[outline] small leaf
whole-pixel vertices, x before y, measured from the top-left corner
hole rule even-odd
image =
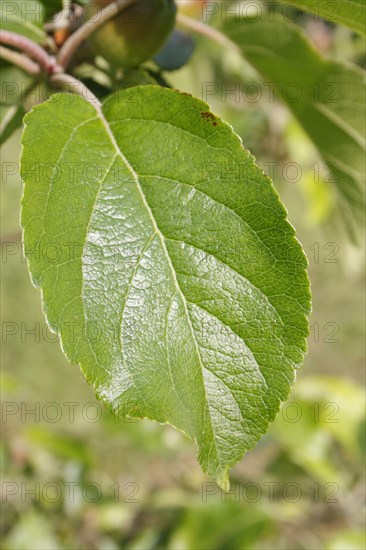
[[[39,1],[43,6],[45,17],[45,19],[49,19],[53,16],[59,12],[61,12],[63,7],[63,3],[62,0],[53,0],[51,3],[50,0],[39,0]],[[75,2],[77,3],[83,3],[79,1]]]
[[[259,439],[275,416],[281,401],[286,399],[306,349],[310,295],[306,270],[307,262],[273,186],[229,126],[210,113],[207,104],[177,91],[150,86],[125,89],[107,99],[99,110],[81,98],[60,93],[26,115],[21,170],[25,185],[22,205],[25,251],[34,284],[42,289],[43,307],[50,326],[61,335],[63,350],[73,363],[80,364],[88,382],[92,384],[98,396],[114,413],[171,424],[197,441],[199,462],[224,489],[228,487],[227,472]]]
[[[281,18],[267,16],[259,20],[246,18],[236,19],[228,19],[223,25],[223,30],[227,36],[239,46],[244,56],[258,71],[264,78],[267,89],[271,89],[284,102],[297,118],[327,163],[332,175],[332,180],[338,191],[342,212],[351,230],[355,219],[360,219],[364,213],[365,151],[366,147],[365,128],[365,72],[356,66],[326,59],[315,50],[299,28]]]
[[[366,33],[366,5],[365,0],[350,0],[334,1],[304,0],[280,0],[281,2],[294,5],[299,8],[305,11],[316,14],[324,19],[334,22],[342,24],[359,33],[365,35]]]
[[[0,145],[2,145],[13,133],[16,129],[21,128],[23,117],[25,113],[23,106],[19,105],[8,105],[0,104]]]
[[[24,103],[27,93],[34,83],[35,80],[33,75],[30,75],[17,67],[5,61],[0,60],[0,103],[6,105],[11,105]]]
[[[0,8],[1,29],[20,34],[40,44],[46,43],[47,37],[45,32],[41,27],[44,17],[43,6],[38,0],[2,0]]]

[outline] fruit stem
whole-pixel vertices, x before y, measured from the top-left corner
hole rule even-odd
[[[74,77],[68,74],[64,73],[54,73],[50,78],[51,83],[63,88],[67,89],[68,91],[79,95],[96,107],[99,108],[101,104],[98,98],[80,81]]]
[[[63,7],[61,19],[62,17],[65,21],[65,23],[69,21],[69,19],[71,8],[71,0],[63,0]]]
[[[100,103],[96,96],[80,81],[74,77],[63,72],[63,68],[57,63],[56,59],[48,54],[41,46],[29,39],[16,33],[0,30],[0,42],[17,48],[24,51],[27,55],[24,55],[10,49],[0,46],[0,57],[21,68],[31,74],[39,74],[42,68],[49,77],[50,82],[56,85],[67,89],[81,96],[95,106],[100,108]]]
[[[66,69],[74,53],[86,39],[109,20],[116,16],[119,12],[136,3],[137,0],[117,0],[98,12],[92,18],[88,20],[74,33],[67,39],[61,48],[57,56],[58,62],[64,69]]]
[[[230,49],[234,50],[238,53],[241,53],[239,47],[227,37],[222,33],[216,29],[198,20],[185,15],[178,12],[176,19],[177,23],[198,33],[213,40],[218,43]]]

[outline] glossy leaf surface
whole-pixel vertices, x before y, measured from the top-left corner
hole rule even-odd
[[[26,116],[23,139],[22,176],[25,183],[22,212],[25,247],[34,284],[42,289],[43,305],[50,326],[61,335],[63,349],[72,362],[79,365],[101,400],[118,414],[170,423],[196,440],[200,465],[224,488],[228,488],[228,468],[259,440],[278,410],[281,401],[286,400],[297,369],[305,353],[310,294],[306,270],[307,262],[272,184],[230,128],[209,111],[207,104],[177,91],[151,86],[126,89],[106,100],[100,109],[70,94],[56,95]]]

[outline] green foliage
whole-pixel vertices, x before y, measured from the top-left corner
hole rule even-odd
[[[365,83],[364,72],[356,66],[326,59],[316,51],[299,28],[279,17],[273,19],[263,18],[259,20],[247,18],[238,20],[231,18],[223,25],[223,31],[239,46],[245,57],[271,85],[274,92],[287,106],[297,118],[318,149],[323,158],[327,162],[340,198],[340,212],[344,217],[350,230],[354,228],[354,219],[361,219],[364,213],[365,157],[366,145],[365,128]]]
[[[25,112],[23,106],[11,105],[4,105],[0,104],[0,116],[1,120],[0,127],[0,145],[6,141],[12,134],[16,129],[21,127],[23,119]]]
[[[1,117],[0,130],[0,146],[12,135],[14,131],[22,126],[23,122],[23,118],[26,112],[24,103],[26,92],[33,84],[34,78],[15,67],[5,62],[0,62],[0,113]]]
[[[72,362],[80,365],[86,377],[105,404],[119,414],[171,423],[197,441],[200,463],[224,488],[228,487],[227,470],[261,437],[289,392],[295,369],[301,364],[306,349],[307,321],[310,300],[305,258],[274,189],[229,127],[209,112],[209,106],[189,96],[153,85],[125,90],[107,100],[100,111],[81,98],[58,94],[26,116],[23,140],[22,177],[25,182],[22,215],[26,253],[34,283],[42,289],[44,308],[50,326],[61,335],[64,351]],[[53,244],[62,252],[55,261],[43,253],[35,260],[31,250],[47,251]],[[89,325],[94,322],[100,331],[99,339],[90,335]],[[87,167],[97,163],[97,174],[91,177]],[[74,247],[74,255],[70,258],[70,242]]]
[[[175,71],[191,61],[195,44],[191,36],[174,28],[177,7],[173,0],[139,0],[119,4],[120,11],[96,30],[84,21],[96,14],[88,0],[79,0],[69,13],[70,2],[36,0],[1,2],[2,36],[2,73],[0,144],[4,143],[20,125],[26,111],[21,171],[24,184],[22,215],[26,253],[33,282],[42,289],[43,307],[50,327],[61,336],[63,351],[72,362],[79,365],[99,398],[119,417],[148,418],[177,427],[197,443],[199,464],[225,489],[229,488],[228,471],[261,437],[287,397],[306,350],[310,296],[306,259],[270,179],[265,176],[231,127],[212,113],[208,105],[186,93],[171,90],[163,70],[174,83]],[[365,151],[365,73],[354,64],[329,59],[314,48],[299,26],[279,17],[280,6],[251,18],[247,3],[215,2],[213,22],[221,20],[221,34],[200,22],[180,17],[181,24],[236,50],[214,60],[215,47],[197,40],[198,59],[204,43],[205,64],[197,62],[200,86],[212,77],[224,84],[236,75],[242,84],[250,77],[271,87],[311,138],[325,162],[315,176],[310,160],[299,187],[312,204],[312,220],[328,219],[336,209],[331,185],[338,191],[338,208],[353,236],[364,211]],[[337,477],[337,469],[316,453],[332,450],[320,429],[315,438],[310,414],[302,416],[300,431],[276,425],[288,461],[320,478]],[[297,7],[364,34],[365,2],[358,0],[330,3],[307,0],[282,0],[295,13]],[[271,115],[245,105],[232,116],[240,133],[261,150],[272,140]],[[62,457],[89,465],[89,456],[76,441],[35,430],[29,437]],[[263,512],[253,514],[253,536],[228,535],[224,543],[232,548],[250,545],[273,524]],[[308,158],[308,152],[300,151],[302,141],[311,149],[299,127],[286,118],[283,146],[295,158]],[[352,430],[352,414],[343,427],[329,430],[338,443],[358,452],[359,442]],[[54,88],[71,86],[81,96],[59,95],[32,110],[32,106],[52,95]],[[24,55],[39,63],[39,73],[28,68]],[[351,36],[358,46],[356,61],[364,54],[357,34]],[[309,16],[301,14],[301,23],[311,35]],[[113,0],[98,0],[94,8],[106,8]],[[334,25],[320,24],[326,39]],[[39,525],[43,523],[30,514],[24,521]],[[86,85],[96,97],[86,102]],[[54,16],[63,9],[61,28]],[[336,384],[331,389],[342,400]],[[207,515],[215,522],[216,512]]]
[[[44,10],[41,2],[36,0],[2,0],[0,8],[0,13],[1,29],[18,33],[40,44],[44,44],[46,40],[47,36],[45,32],[42,28],[42,24],[44,20]]]
[[[366,35],[366,5],[365,0],[343,0],[330,2],[315,0],[280,0],[281,2],[294,5],[301,9],[317,15],[327,20],[342,24],[361,34]]]

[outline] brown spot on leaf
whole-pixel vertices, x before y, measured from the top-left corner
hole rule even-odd
[[[210,122],[213,122],[213,125],[217,125],[217,122],[215,122],[216,118],[214,114],[208,111],[206,112],[201,112],[201,117],[205,119]]]

